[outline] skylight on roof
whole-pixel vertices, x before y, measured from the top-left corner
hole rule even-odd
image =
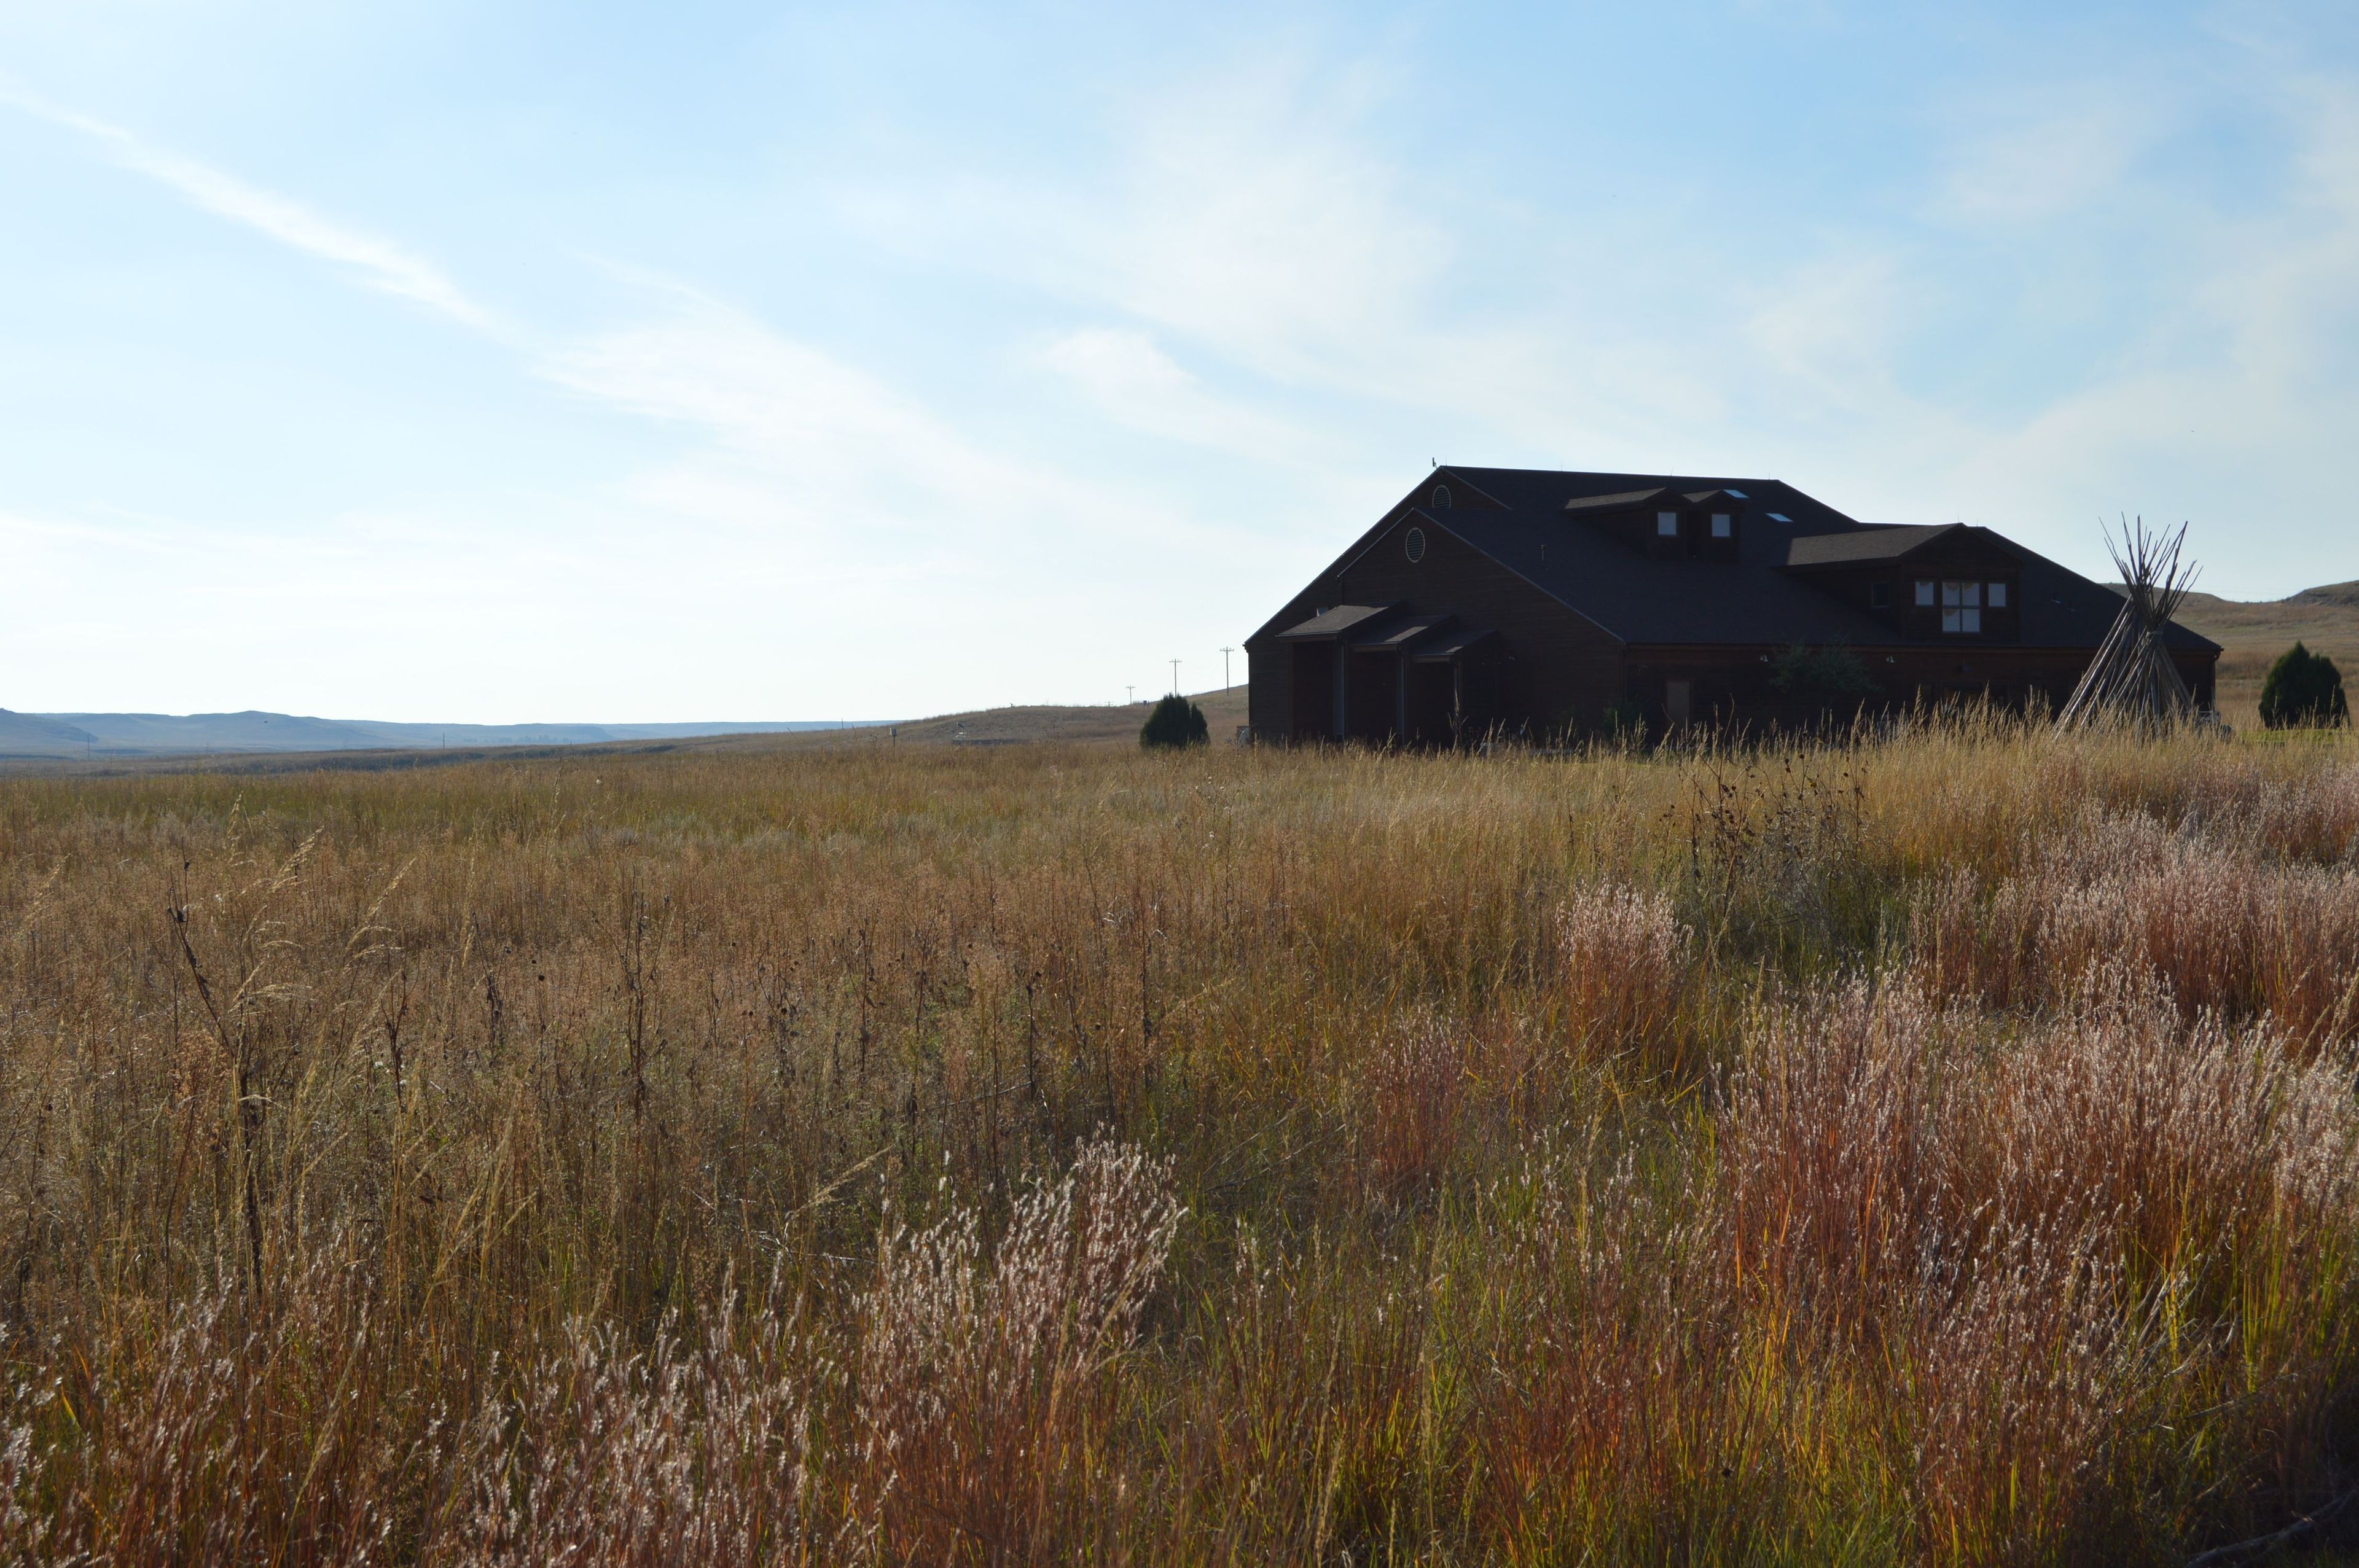
[[[1790,524],[1792,520],[1785,514],[1777,513],[1771,513],[1767,514],[1770,519],[1784,524]]]
[[[1723,493],[1739,500],[1749,500],[1744,492],[1733,489],[1726,489]]]

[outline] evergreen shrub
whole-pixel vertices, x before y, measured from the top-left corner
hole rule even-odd
[[[1770,679],[1771,687],[1790,697],[1819,697],[1869,695],[1878,690],[1861,658],[1847,646],[1834,644],[1814,648],[1796,643],[1783,650],[1775,660]]]
[[[2274,662],[2267,673],[2260,700],[2260,714],[2264,726],[2271,729],[2339,726],[2348,722],[2347,700],[2339,669],[2330,657],[2310,652],[2299,641]]]
[[[1209,743],[1209,724],[1201,708],[1174,693],[1160,699],[1141,728],[1140,741],[1143,748],[1182,748]]]

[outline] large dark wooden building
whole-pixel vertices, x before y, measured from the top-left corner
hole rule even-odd
[[[1547,737],[1641,716],[1657,730],[1701,723],[1767,726],[1813,721],[1830,704],[1795,672],[1832,665],[1851,677],[1839,707],[1894,708],[1960,695],[2062,706],[2120,611],[2118,594],[1984,527],[1865,524],[1775,481],[1438,467],[1248,640],[1252,733],[1257,741],[1361,740],[1432,746],[1506,732]],[[2218,646],[2174,623],[2169,649],[2202,707],[2212,707]]]

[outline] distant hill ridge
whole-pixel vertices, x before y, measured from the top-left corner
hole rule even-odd
[[[45,716],[19,714],[0,708],[0,753],[11,752],[20,744],[79,746],[93,743],[96,737],[91,732],[71,724]]]
[[[867,721],[723,721],[664,724],[529,723],[508,725],[411,723],[336,719],[252,710],[193,715],[72,713],[30,714],[0,709],[0,758],[169,756],[197,753],[296,752],[455,747],[576,745],[747,733],[778,733],[856,727]]]

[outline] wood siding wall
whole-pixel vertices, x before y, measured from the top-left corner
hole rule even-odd
[[[1451,613],[1462,627],[1492,631],[1500,641],[1479,683],[1488,708],[1513,728],[1545,733],[1569,722],[1593,723],[1623,693],[1622,643],[1516,574],[1472,548],[1445,527],[1422,522],[1426,550],[1419,562],[1408,561],[1405,545],[1408,519],[1397,517],[1329,569],[1269,624],[1277,631],[1309,619],[1321,608],[1341,604],[1398,604],[1408,615]],[[1291,649],[1273,633],[1248,640],[1252,721],[1257,738],[1278,740],[1290,736],[1293,708]],[[1375,665],[1380,657],[1354,655],[1355,671]]]
[[[1853,649],[1877,688],[1864,704],[1872,711],[1904,709],[1916,703],[1986,695],[2000,706],[2019,709],[2038,699],[2052,710],[2062,707],[2089,665],[2094,650],[1963,645],[1930,648],[1916,645]],[[1806,724],[1829,705],[1824,698],[1780,691],[1771,684],[1780,649],[1702,645],[1634,645],[1626,665],[1631,694],[1658,725],[1667,721],[1668,682],[1690,682],[1691,719],[1698,723]],[[2203,707],[2214,704],[2214,654],[2178,651],[2173,659]]]

